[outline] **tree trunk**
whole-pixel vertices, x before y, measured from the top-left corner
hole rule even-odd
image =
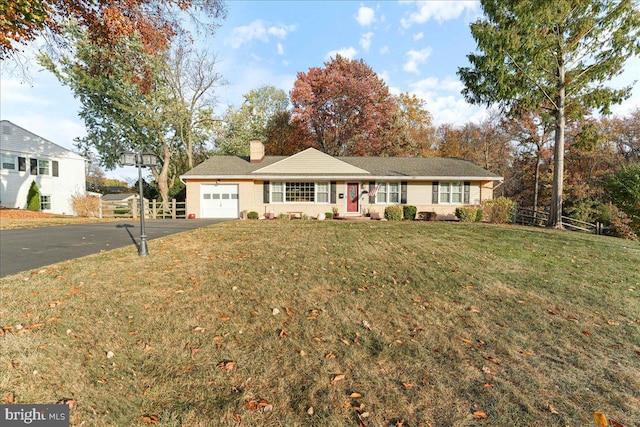
[[[548,223],[548,227],[559,229],[563,229],[562,219],[563,191],[564,153],[565,109],[565,73],[564,64],[561,57],[559,58],[558,75],[558,84],[559,84],[557,100],[557,108],[555,112],[555,136],[554,159],[553,185],[550,215]]]

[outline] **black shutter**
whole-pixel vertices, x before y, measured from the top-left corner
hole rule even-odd
[[[402,204],[406,204],[407,202],[407,181],[402,181],[401,184],[401,198],[400,203]]]
[[[464,184],[463,203],[465,204],[469,204],[470,202],[470,183],[469,181],[465,181]]]
[[[374,181],[370,181],[369,184],[369,204],[375,204],[375,195],[372,196],[371,193],[375,188],[375,183]]]
[[[38,173],[38,160],[36,159],[30,159],[30,174],[33,175],[37,175]]]
[[[57,177],[59,176],[59,165],[58,161],[52,161],[52,176]]]
[[[434,204],[438,204],[439,188],[439,183],[437,182],[433,182],[432,185],[432,203]]]
[[[268,181],[264,181],[263,186],[263,203],[267,204],[270,203],[270,182]]]
[[[336,181],[331,181],[330,185],[331,189],[330,198],[330,202],[331,204],[335,204],[337,199],[336,194],[337,188],[336,190],[337,185]]]
[[[18,170],[23,172],[26,171],[26,159],[23,157],[18,157]]]

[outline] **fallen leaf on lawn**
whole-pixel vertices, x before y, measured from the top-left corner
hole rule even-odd
[[[487,374],[494,375],[498,374],[497,373],[497,372],[492,370],[488,367],[487,366],[483,366],[482,369],[483,372]]]
[[[521,351],[518,353],[528,356],[534,355],[534,353],[530,351]]]
[[[339,374],[333,377],[332,376],[331,383],[332,385],[340,381],[345,379],[346,378],[345,374]]]
[[[223,317],[219,317],[218,319],[224,322],[226,322],[230,320],[230,317],[222,316]]]
[[[293,313],[291,309],[289,307],[285,307],[286,314],[290,317],[293,317]]]
[[[65,404],[69,406],[69,409],[73,409],[74,405],[75,407],[76,400],[73,399],[63,398],[56,403],[59,404]]]
[[[206,329],[203,327],[197,326],[199,327],[194,328],[193,331],[196,332],[202,332]]]
[[[222,370],[231,371],[235,368],[236,364],[236,362],[228,360],[223,360],[225,361],[221,361],[217,366],[217,368]]]
[[[362,395],[360,393],[354,392],[350,394],[349,397],[355,399],[362,397]]]
[[[112,351],[108,351],[106,354],[106,357],[109,358],[113,358],[115,355]]]
[[[482,411],[476,411],[473,413],[474,417],[475,417],[479,419],[487,419],[488,417],[488,415]]]
[[[472,344],[472,341],[469,340],[456,335],[454,335],[454,339],[455,338],[467,344]]]
[[[471,313],[478,313],[481,311],[475,308],[471,307],[467,310]]]
[[[346,345],[349,346],[351,345],[350,342],[345,339],[341,339],[341,342]]]
[[[501,363],[498,359],[488,356],[486,356],[485,359],[490,361],[496,364],[497,365],[501,365]]]
[[[548,309],[547,308],[547,312],[552,315],[556,315],[556,312],[552,311],[554,310]]]
[[[586,336],[590,336],[591,334],[590,332],[585,330],[586,331],[582,331],[582,335],[583,334]]]
[[[15,403],[14,397],[14,393],[12,392],[11,392],[6,395],[6,400],[8,404],[11,404]]]
[[[367,320],[363,320],[362,323],[362,324],[366,329],[371,330],[371,326]]]
[[[612,427],[626,427],[623,425],[619,422],[615,420],[611,419],[609,419],[609,422]]]
[[[402,386],[403,385],[405,389],[410,389],[414,387],[414,385],[410,383],[404,382],[402,382]]]
[[[153,347],[149,344],[148,343],[146,344],[145,345],[143,349],[144,352],[146,352],[150,351]]]
[[[289,335],[289,333],[288,332],[284,330],[280,330],[279,335],[278,333],[279,338],[283,339],[288,337]]]
[[[313,407],[309,407],[307,411],[308,416],[309,415],[313,415],[314,414],[314,410]]]
[[[248,409],[253,411],[257,411],[258,409],[258,401],[254,400],[248,400],[247,402],[246,400],[245,407]]]
[[[259,314],[259,312],[255,310],[252,310],[251,313],[253,316],[258,316]]]
[[[223,339],[223,337],[219,335],[218,335],[214,337],[213,340],[215,342],[224,340]]]
[[[201,350],[197,348],[193,348],[192,350],[191,348],[191,355],[194,356],[200,352]]]
[[[484,387],[489,388],[493,387],[495,386],[491,383],[486,383],[485,382]]]
[[[336,355],[331,352],[329,354],[328,352],[325,356],[326,359],[335,359],[336,357]]]
[[[607,427],[608,423],[606,418],[603,413],[599,412],[595,411],[597,412],[593,412],[593,417],[595,422],[598,427]]]
[[[145,415],[142,417],[144,421],[151,423],[157,423],[159,420],[158,416],[154,415]]]
[[[358,427],[366,427],[366,425],[363,420],[362,416],[360,414],[356,413],[358,421],[359,422]]]
[[[234,416],[235,419],[238,424],[241,424],[241,418],[238,413],[235,413]]]
[[[553,414],[559,414],[559,412],[551,405],[548,406],[549,411]]]

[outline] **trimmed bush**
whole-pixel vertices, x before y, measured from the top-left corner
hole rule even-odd
[[[416,206],[404,205],[403,208],[403,216],[405,219],[414,220],[417,212],[417,208]]]
[[[33,211],[40,212],[41,208],[40,192],[34,180],[29,189],[27,197],[27,209]]]
[[[288,215],[285,213],[280,213],[277,218],[280,220],[289,220],[289,215]]]
[[[259,213],[255,211],[252,211],[248,213],[247,216],[248,219],[254,219],[254,220],[259,218]]]
[[[392,205],[386,207],[384,213],[386,219],[392,221],[398,221],[402,220],[403,210],[403,208],[399,205]]]
[[[325,219],[333,219],[333,213],[331,212],[326,212],[325,215]]]
[[[516,202],[508,198],[502,196],[495,199],[483,202],[483,208],[488,217],[488,221],[492,223],[502,224],[505,223],[511,223],[513,219],[513,215],[516,207]]]
[[[478,222],[482,220],[482,210],[478,208],[472,207],[460,207],[455,209],[455,213],[456,217],[462,222]]]

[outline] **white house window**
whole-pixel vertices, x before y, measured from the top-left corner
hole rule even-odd
[[[463,200],[463,187],[462,182],[439,182],[439,203],[443,203],[462,204]]]
[[[47,160],[39,160],[38,163],[38,171],[39,175],[49,175],[49,161]]]
[[[286,196],[285,200],[288,202],[315,202],[315,186],[313,182],[286,182]]]
[[[283,187],[283,183],[281,182],[272,182],[271,185],[271,202],[276,203],[282,203],[284,200]]]
[[[396,182],[383,182],[378,184],[378,189],[375,195],[376,199],[376,203],[383,204],[400,204],[400,183]]]
[[[268,200],[271,203],[329,203],[331,191],[329,182],[287,182],[275,181],[269,183],[269,198],[265,199],[265,204]]]
[[[51,208],[51,196],[45,195],[41,195],[40,198],[41,206],[41,210],[50,210]]]
[[[317,183],[316,188],[316,201],[319,203],[329,203],[329,183],[327,182],[320,182],[322,183]]]
[[[15,170],[15,160],[14,156],[2,155],[2,168],[4,169],[8,169]]]

